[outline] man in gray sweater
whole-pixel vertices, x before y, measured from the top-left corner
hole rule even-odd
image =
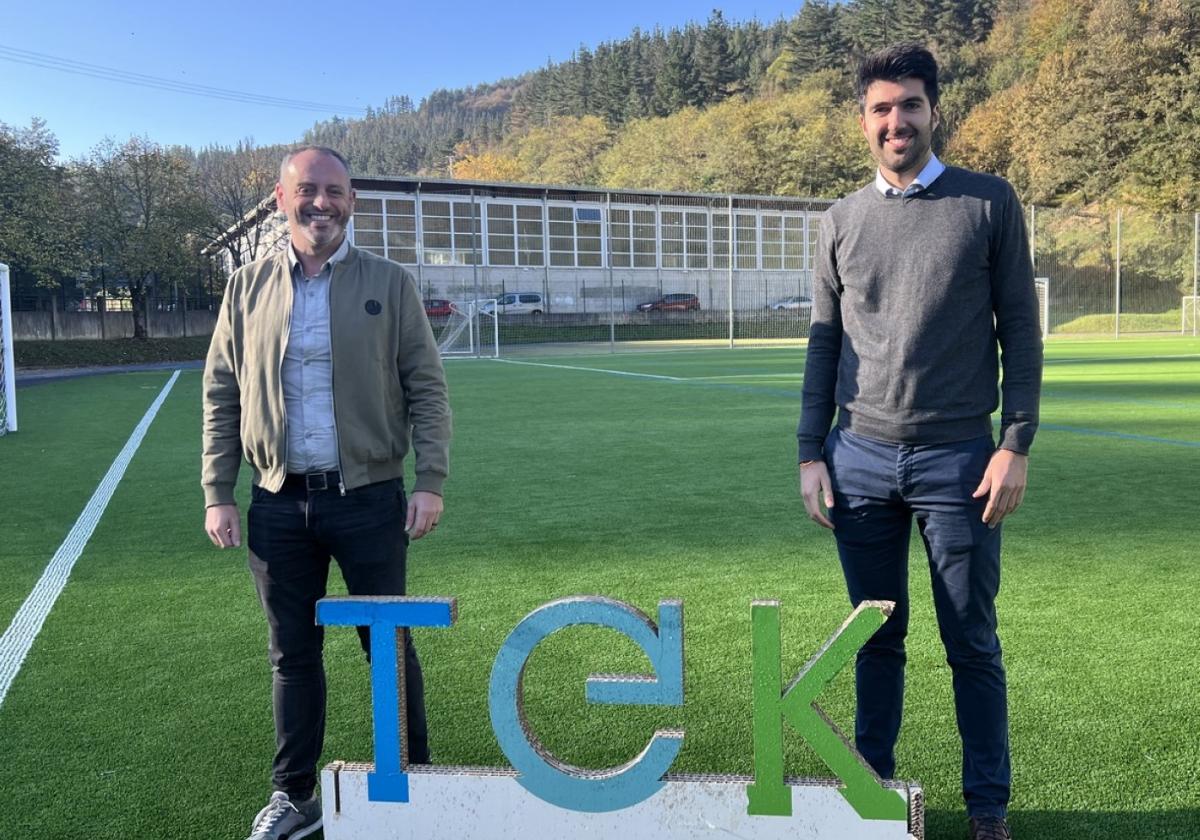
[[[1031,262],[1021,207],[1011,186],[1001,178],[943,165],[932,152],[931,136],[938,123],[937,64],[928,50],[910,43],[868,56],[859,72],[860,122],[878,169],[875,181],[834,205],[822,221],[798,436],[802,495],[808,516],[834,533],[851,601],[895,600],[895,613],[858,654],[856,746],[880,777],[892,777],[903,703],[909,538],[914,517],[928,553],[937,618],[953,677],[958,726],[963,744],[962,782],[972,840],[1008,840],[1006,817],[1011,785],[1005,678],[994,602],[999,589],[1001,521],[1018,507],[1025,492],[1028,451],[1037,428],[1042,351]],[[993,440],[991,414],[998,406],[998,389],[1003,397],[998,444]]]

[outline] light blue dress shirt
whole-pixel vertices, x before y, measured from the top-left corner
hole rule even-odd
[[[287,247],[291,267],[294,298],[289,336],[281,370],[287,421],[287,471],[293,474],[331,471],[340,468],[334,419],[329,294],[333,266],[344,259],[348,252],[348,239],[344,240],[316,277],[308,277],[292,246]]]
[[[930,159],[906,189],[901,190],[889,183],[877,168],[875,183],[877,189],[886,197],[907,197],[927,189],[946,169],[945,165],[935,155],[931,154]]]

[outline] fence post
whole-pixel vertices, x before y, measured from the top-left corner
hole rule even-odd
[[[479,253],[476,214],[478,208],[474,187],[470,189],[471,206],[472,265],[474,293],[475,300],[479,301],[479,279],[478,275],[479,261]],[[478,309],[473,315],[477,322],[477,333],[482,336],[482,322],[479,318]],[[480,357],[482,353],[481,342],[475,342],[476,357]],[[453,204],[450,211],[453,216]]]
[[[1114,297],[1114,335],[1115,339],[1120,339],[1120,325],[1121,277],[1122,237],[1122,209],[1118,207],[1117,212],[1116,251],[1116,264]]]
[[[729,343],[730,350],[735,347],[734,331],[734,265],[736,250],[736,230],[733,211],[733,197],[730,193],[728,197],[729,249],[727,284],[728,315]]]
[[[1192,303],[1193,311],[1192,315],[1193,329],[1193,337],[1197,337],[1197,321],[1200,314],[1197,297],[1198,283],[1198,272],[1200,272],[1200,213],[1195,213],[1194,218],[1194,233],[1193,276]]]
[[[610,333],[610,353],[615,353],[615,311],[613,265],[610,236],[611,212],[611,193],[606,192],[605,197],[604,218],[602,228],[602,247],[607,265]],[[632,213],[630,219],[632,225]]]
[[[1030,224],[1029,237],[1031,265],[1033,267],[1035,276],[1037,275],[1036,251],[1036,205],[1031,203],[1030,208]]]

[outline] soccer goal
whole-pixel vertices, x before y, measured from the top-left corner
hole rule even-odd
[[[1049,278],[1043,277],[1035,278],[1035,287],[1038,305],[1039,318],[1043,339],[1049,338],[1050,330],[1050,324],[1049,313],[1050,307]]]
[[[17,415],[13,345],[12,314],[9,269],[7,265],[0,263],[0,436],[17,429]]]
[[[1182,297],[1181,316],[1181,333],[1188,334],[1197,335],[1198,301],[1200,297],[1193,295],[1188,295]]]
[[[439,352],[444,356],[470,356],[499,358],[499,341],[497,307],[495,299],[484,301],[451,302],[451,314],[438,335]]]

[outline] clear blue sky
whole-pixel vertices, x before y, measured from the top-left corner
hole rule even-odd
[[[568,58],[575,47],[623,38],[634,28],[677,27],[691,20],[703,23],[716,6],[730,22],[757,19],[765,23],[794,16],[803,0],[658,0],[602,0],[598,2],[380,2],[299,0],[274,4],[229,0],[189,3],[101,0],[29,0],[7,3],[0,35],[0,122],[24,127],[34,116],[44,119],[60,142],[62,158],[82,156],[107,136],[119,141],[142,134],[161,144],[230,144],[247,137],[260,144],[296,141],[317,120],[328,119],[334,112],[280,107],[197,96],[37,66],[65,61],[92,74],[109,75],[103,68],[241,93],[340,106],[343,116],[357,115],[348,109],[380,105],[388,96],[406,94],[416,102],[438,88],[456,88],[496,80]]]

